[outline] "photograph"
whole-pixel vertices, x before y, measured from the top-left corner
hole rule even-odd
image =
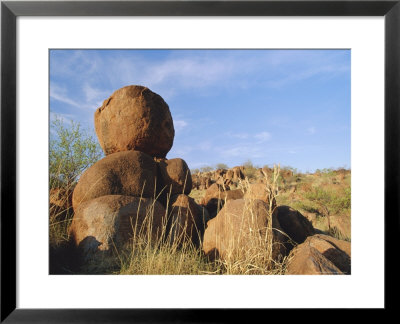
[[[49,275],[98,274],[143,275],[324,275],[351,274],[351,49],[49,49]]]

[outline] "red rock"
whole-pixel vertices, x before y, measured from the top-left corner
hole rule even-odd
[[[156,176],[157,172],[156,164],[150,156],[144,153],[137,151],[126,151],[111,154],[100,160],[89,168],[82,174],[76,187],[73,193],[73,206],[74,210],[78,207],[80,203],[102,196],[109,195],[121,195],[141,197],[154,197]]]
[[[326,235],[318,234],[307,238],[305,242],[299,245],[290,252],[289,259],[290,261],[288,265],[286,274],[351,274],[351,243],[346,241],[339,240],[335,238]]]
[[[116,195],[103,196],[81,203],[76,210],[69,230],[72,240],[75,244],[83,253],[84,259],[88,259],[99,251],[107,251],[111,252],[114,247],[118,249],[121,247],[136,235],[145,235],[148,231],[152,231],[150,236],[154,242],[161,237],[162,228],[166,225],[166,215],[165,210],[160,203],[149,198],[144,198]]]
[[[260,200],[253,200],[239,199],[227,201],[216,217],[208,221],[204,236],[203,247],[204,253],[212,259],[218,257],[224,260],[228,259],[233,262],[242,260],[256,248],[258,253],[263,252],[267,253],[266,238],[268,234],[269,217],[268,216],[268,207],[266,203]],[[277,259],[286,253],[284,245],[284,236],[278,231],[281,230],[279,223],[274,215],[272,215],[272,238],[273,242],[272,249],[272,258]]]
[[[179,194],[183,193],[188,195],[191,191],[192,187],[192,177],[189,169],[185,161],[179,158],[169,159],[171,160],[164,159],[158,162],[158,166],[160,173],[162,182],[166,192],[172,195]]]
[[[193,198],[183,194],[180,194],[172,197],[170,212],[168,214],[168,220],[170,231],[171,231],[170,242],[174,242],[180,246],[184,242],[192,242],[195,246],[199,246],[204,232],[204,222],[206,215],[203,215],[202,210],[199,209]]]
[[[104,101],[102,106],[97,109],[94,116],[95,122],[95,129],[101,146],[106,155],[121,151],[134,150],[143,152],[156,157],[165,157],[172,146],[175,133],[171,114],[168,106],[162,97],[145,87],[132,85],[124,87],[114,92],[109,98]]]
[[[278,206],[275,210],[276,216],[284,232],[294,241],[299,244],[305,242],[306,238],[315,234],[314,228],[309,220],[296,210],[288,206]]]

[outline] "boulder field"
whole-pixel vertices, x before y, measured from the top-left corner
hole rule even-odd
[[[175,134],[173,120],[167,103],[157,94],[145,87],[132,85],[116,90],[94,113],[95,130],[105,156],[82,173],[73,191],[65,201],[61,199],[62,193],[54,189],[50,194],[50,205],[59,208],[73,208],[74,214],[69,231],[71,240],[84,263],[111,255],[133,240],[147,239],[146,243],[163,242],[181,247],[186,243],[191,243],[212,260],[240,262],[253,253],[266,253],[275,262],[287,257],[288,262],[286,274],[351,274],[350,262],[351,256],[350,243],[316,233],[310,221],[299,212],[288,206],[277,206],[275,199],[265,183],[250,184],[244,189],[239,184],[245,179],[243,167],[235,167],[229,170],[220,169],[209,173],[192,175],[186,162],[179,158],[167,159],[166,155],[172,147]],[[206,190],[203,199],[198,203],[189,195],[192,189]],[[272,170],[262,169],[262,174],[268,174]]]

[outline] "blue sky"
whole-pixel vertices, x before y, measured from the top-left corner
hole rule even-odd
[[[351,63],[350,50],[50,50],[50,119],[59,114],[65,121],[74,120],[94,133],[94,111],[116,90],[127,85],[143,85],[162,96],[169,106],[174,121],[175,137],[173,146],[166,158],[182,157],[192,169],[224,162],[231,168],[248,160],[259,166],[279,163],[283,166],[290,166],[304,172],[325,168],[350,167]]]

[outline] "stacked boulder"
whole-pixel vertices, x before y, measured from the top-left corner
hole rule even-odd
[[[168,160],[166,156],[172,146],[175,132],[172,117],[168,106],[161,96],[142,86],[126,86],[116,91],[96,110],[94,118],[97,137],[106,156],[87,169],[80,177],[73,193],[72,203],[75,214],[70,227],[70,234],[74,242],[79,248],[85,259],[97,254],[99,251],[108,252],[115,248],[119,249],[131,239],[147,232],[154,241],[161,239],[169,232],[183,240],[190,240],[198,245],[208,214],[188,196],[192,187],[192,180],[188,166],[184,160],[177,158]]]

